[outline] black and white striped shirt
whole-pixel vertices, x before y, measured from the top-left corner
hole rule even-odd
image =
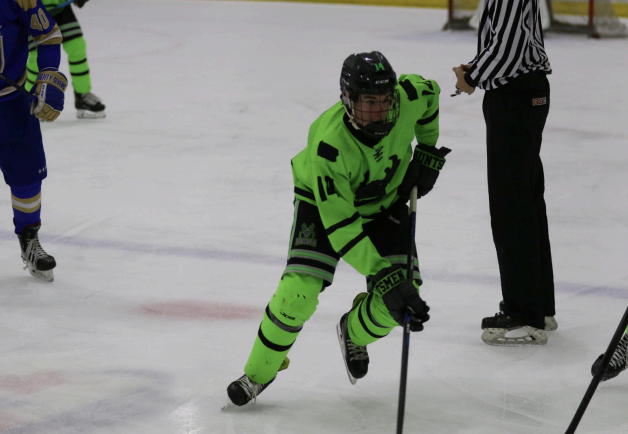
[[[545,49],[538,0],[485,0],[478,33],[478,51],[471,68],[465,76],[465,80],[469,85],[486,90],[491,90],[504,85],[511,79],[526,73],[539,70],[551,73],[551,69]]]

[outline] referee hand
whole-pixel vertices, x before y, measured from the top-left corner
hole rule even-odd
[[[464,65],[462,64],[458,67],[451,68],[457,76],[456,88],[463,92],[464,92],[470,95],[475,91],[475,88],[468,85],[464,78],[466,72],[472,65]]]

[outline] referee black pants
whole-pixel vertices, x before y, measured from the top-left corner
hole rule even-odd
[[[504,312],[519,322],[538,328],[544,329],[544,317],[555,315],[553,271],[544,194],[544,176],[540,153],[543,131],[550,105],[550,90],[548,81],[544,72],[532,72],[518,77],[504,87],[484,92],[483,109],[487,130],[487,164],[491,225],[499,265],[503,298],[505,305]]]

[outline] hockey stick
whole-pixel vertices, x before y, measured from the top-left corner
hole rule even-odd
[[[4,81],[29,98],[35,100],[36,97],[25,89],[25,88],[7,77],[0,73],[0,79]]]
[[[574,434],[583,415],[595,391],[601,380],[603,374],[609,364],[612,357],[620,341],[628,326],[628,309],[627,309],[609,345],[600,365],[589,386],[565,434]]]
[[[405,411],[406,391],[408,366],[410,335],[410,313],[406,311],[404,321],[402,351],[402,358],[399,395],[397,425],[397,434],[402,434]],[[406,276],[409,282],[413,284],[413,267],[414,261],[413,244],[415,239],[416,221],[417,187],[412,188],[410,196],[410,204],[409,225],[410,233],[408,251],[408,258]]]
[[[53,11],[57,11],[61,9],[66,7],[66,6],[70,5],[76,1],[77,0],[68,0],[63,3],[60,4],[53,8],[48,12],[52,13]]]

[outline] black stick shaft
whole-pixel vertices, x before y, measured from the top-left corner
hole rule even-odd
[[[410,332],[410,315],[406,311],[403,334],[402,351],[402,357],[399,394],[397,422],[397,434],[402,434],[405,412],[406,390],[409,354]],[[411,192],[410,203],[409,226],[410,235],[408,245],[408,259],[406,275],[407,278],[412,284],[413,280],[413,273],[414,255],[412,247],[415,239],[416,219],[417,187],[414,187]]]
[[[51,12],[51,13],[64,8],[69,5],[70,5],[76,1],[74,0],[67,0],[69,1],[65,1],[65,2],[58,5],[49,11]]]
[[[609,345],[603,358],[600,366],[593,378],[565,434],[574,434],[582,417],[600,382],[603,374],[610,362],[611,358],[628,326],[628,309],[627,309]]]
[[[33,98],[33,94],[29,93],[25,88],[2,74],[0,74],[0,79],[1,79],[7,83],[15,88],[23,94],[29,98]]]

